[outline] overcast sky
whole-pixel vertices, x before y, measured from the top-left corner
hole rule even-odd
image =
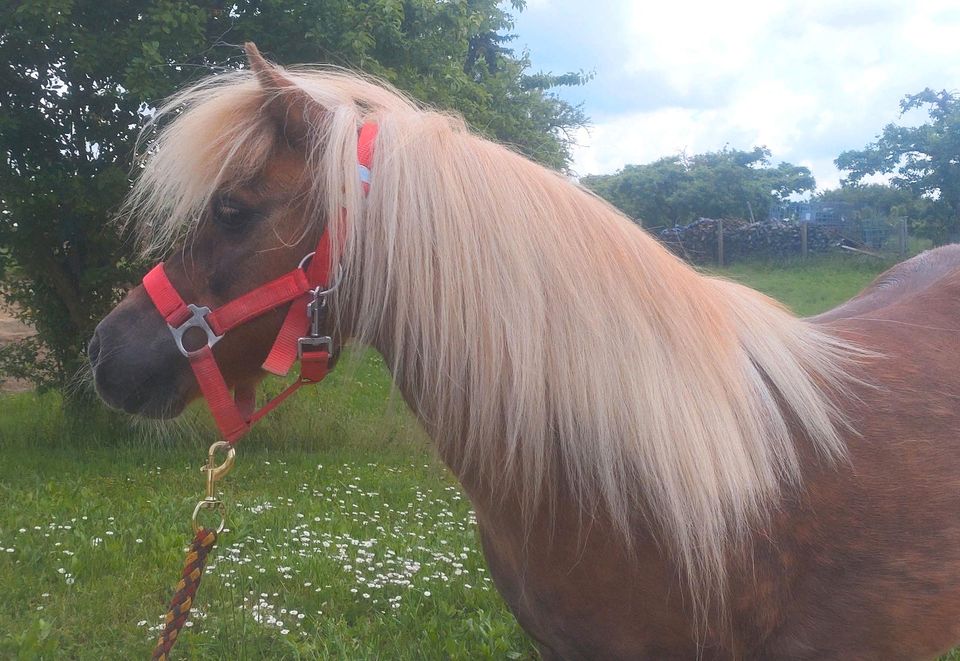
[[[579,134],[573,165],[577,174],[610,173],[628,163],[643,163],[684,151],[690,154],[730,147],[744,149],[763,144],[772,150],[774,162],[786,161],[811,168],[821,189],[837,186],[841,175],[832,162],[842,150],[865,147],[890,122],[917,123],[925,114],[900,119],[898,103],[904,95],[928,88],[960,91],[960,0],[734,0],[726,2],[691,0],[528,0],[527,9],[517,17],[515,49],[529,48],[535,70],[562,72],[582,69],[597,74],[589,84],[561,92],[571,102],[582,102],[593,126]]]

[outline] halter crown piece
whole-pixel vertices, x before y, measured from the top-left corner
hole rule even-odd
[[[250,430],[251,426],[305,384],[318,383],[329,373],[334,356],[333,338],[320,333],[327,306],[327,296],[339,285],[339,270],[332,279],[329,270],[331,250],[329,231],[325,228],[314,251],[305,256],[297,268],[211,311],[208,307],[185,303],[167,276],[161,261],[143,278],[143,284],[154,305],[166,321],[179,350],[188,360],[221,435],[231,446]],[[300,360],[299,378],[260,409],[255,411],[255,389],[250,386],[238,386],[232,396],[211,349],[228,331],[287,303],[291,304],[269,354],[262,366],[264,370],[279,375],[285,375],[296,361]],[[358,139],[358,173],[364,194],[369,193],[371,168],[378,125],[368,122],[360,128]],[[182,342],[185,334],[190,328],[198,328],[206,333],[206,345],[198,349],[187,349]]]

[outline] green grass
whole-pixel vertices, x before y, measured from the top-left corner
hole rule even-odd
[[[185,631],[175,653],[180,658],[338,658],[361,659],[535,658],[534,650],[494,590],[479,550],[473,515],[457,484],[434,458],[424,436],[400,402],[390,403],[389,378],[379,358],[368,354],[334,375],[315,392],[303,392],[241,442],[236,467],[222,485],[229,508],[229,525],[200,588],[194,625]],[[204,493],[199,467],[213,435],[202,411],[190,410],[182,423],[159,428],[130,425],[126,419],[97,410],[68,415],[57,396],[25,394],[0,397],[0,595],[0,658],[145,658],[182,563],[193,505]],[[886,266],[872,261],[836,260],[734,266],[719,273],[755,286],[804,314],[816,313],[851,296]]]
[[[809,316],[825,311],[851,298],[873,280],[880,273],[895,263],[867,256],[849,255],[838,255],[813,259],[808,263],[798,260],[779,262],[735,264],[723,269],[714,269],[716,273],[748,285],[782,302],[798,315]]]
[[[200,588],[194,624],[177,643],[178,658],[393,658],[416,659],[477,658],[534,658],[532,647],[494,590],[478,548],[473,515],[458,486],[434,458],[419,429],[400,405],[391,406],[386,372],[379,358],[369,355],[351,370],[339,371],[315,393],[306,392],[241,443],[236,466],[222,485],[229,508],[229,525]],[[199,412],[191,411],[185,424],[145,436],[116,416],[96,413],[78,422],[65,415],[56,395],[21,394],[0,398],[0,501],[0,624],[0,658],[147,658],[156,637],[156,629],[176,581],[190,532],[189,517],[204,488],[199,468],[212,435]]]

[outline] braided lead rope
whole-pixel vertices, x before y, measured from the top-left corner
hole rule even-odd
[[[180,631],[187,621],[206,563],[207,556],[217,541],[217,532],[209,528],[199,528],[190,546],[179,582],[165,617],[163,630],[153,651],[151,659],[161,661],[167,661],[169,653],[176,641]]]

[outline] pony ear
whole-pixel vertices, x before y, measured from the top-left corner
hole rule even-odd
[[[321,106],[292,80],[285,75],[281,68],[270,63],[263,57],[253,42],[247,42],[244,46],[248,62],[267,98],[264,109],[275,123],[281,133],[291,145],[303,146],[309,134],[311,126],[321,121],[325,111]]]

